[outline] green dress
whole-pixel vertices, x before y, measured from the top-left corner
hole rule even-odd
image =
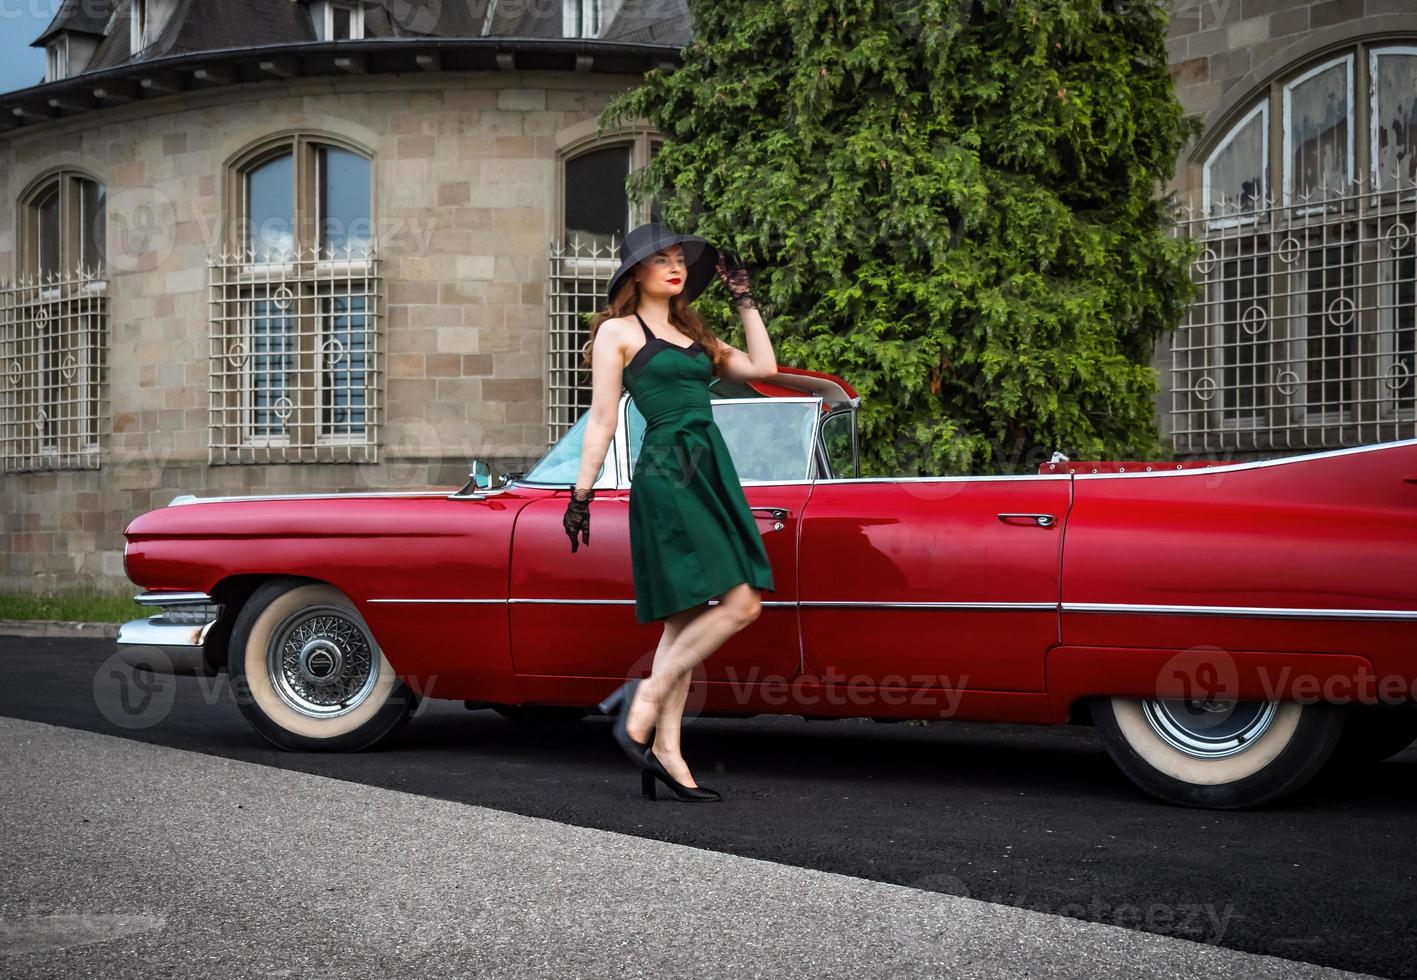
[[[770,560],[724,439],[713,418],[708,383],[712,377],[712,361],[698,340],[685,347],[654,336],[637,313],[646,341],[623,371],[623,382],[647,424],[634,467],[627,509],[637,622],[652,622],[710,599],[745,581],[760,589],[775,590]]]

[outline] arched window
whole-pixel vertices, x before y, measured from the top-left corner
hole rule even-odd
[[[211,261],[213,370],[210,462],[376,462],[382,366],[380,358],[381,285],[375,239],[372,160],[366,151],[322,135],[290,134],[248,149],[229,164],[226,185],[228,250]]]
[[[626,191],[626,181],[631,171],[647,166],[662,142],[646,131],[628,138],[579,148],[563,157],[561,191],[563,222],[563,240],[569,244],[579,243],[581,249],[606,248],[623,239],[628,230],[647,220],[658,220],[663,216],[658,202],[650,202],[648,207],[632,207]]]
[[[1177,452],[1321,448],[1369,443],[1417,436],[1417,267],[1414,263],[1417,209],[1417,44],[1384,40],[1331,51],[1285,69],[1232,111],[1226,123],[1207,135],[1196,158],[1201,169],[1197,206],[1181,225],[1183,233],[1200,241],[1202,252],[1192,271],[1201,293],[1174,338],[1171,430]]]
[[[625,183],[631,172],[647,166],[663,142],[648,128],[628,130],[607,141],[588,136],[564,147],[560,159],[560,192],[561,238],[551,248],[550,303],[550,368],[548,445],[560,438],[591,403],[590,371],[581,361],[580,353],[590,338],[585,326],[586,316],[604,305],[604,290],[618,263],[618,247],[627,232],[645,221],[662,220],[662,207],[655,200],[636,206],[629,199]]]
[[[0,288],[0,357],[5,379],[0,407],[0,454],[6,470],[98,468],[105,401],[102,395],[107,330],[106,293],[106,194],[104,184],[87,173],[62,168],[45,175],[23,191],[18,204],[20,246],[17,258],[18,280]]]
[[[1369,63],[1372,115],[1370,130],[1370,152],[1375,183],[1380,188],[1388,185],[1417,182],[1417,45],[1394,45],[1370,49]]]

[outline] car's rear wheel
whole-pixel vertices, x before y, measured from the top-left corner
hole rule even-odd
[[[1330,765],[1360,764],[1380,762],[1402,751],[1417,740],[1417,704],[1366,705],[1359,704],[1350,706],[1343,732],[1330,760]]]
[[[1113,697],[1094,700],[1093,716],[1109,754],[1124,774],[1143,790],[1170,803],[1208,808],[1236,809],[1276,802],[1306,784],[1330,756],[1343,728],[1344,714],[1338,705],[1256,700],[1199,701]]]
[[[353,603],[339,590],[328,584],[283,578],[262,584],[245,604],[233,624],[228,665],[233,694],[242,713],[260,734],[280,748],[298,751],[354,751],[369,748],[392,735],[405,725],[417,706],[417,695],[396,675]]]

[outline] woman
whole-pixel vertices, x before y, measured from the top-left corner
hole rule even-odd
[[[654,221],[630,231],[622,245],[622,262],[607,288],[607,306],[592,319],[591,336],[592,399],[578,474],[563,522],[575,553],[579,536],[588,546],[591,487],[613,439],[622,384],[648,423],[633,473],[628,515],[637,622],[665,622],[649,678],[629,680],[599,705],[602,713],[618,712],[612,731],[620,745],[641,768],[642,792],[655,799],[655,779],[665,783],[680,800],[718,801],[720,794],[696,783],[680,751],[682,716],[693,668],[760,614],[759,589],[774,590],[771,565],[724,440],[713,419],[707,384],[714,375],[742,382],[776,374],[775,354],[743,268],[699,236],[679,234]],[[715,271],[728,290],[744,324],[747,353],[718,340],[689,303],[712,281]]]

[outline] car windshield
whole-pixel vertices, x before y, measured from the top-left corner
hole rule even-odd
[[[714,418],[728,448],[741,482],[788,482],[808,479],[814,426],[821,402],[816,398],[755,398],[738,400],[715,399],[712,404]],[[566,486],[578,477],[584,429],[590,414],[584,413],[572,427],[518,482]],[[627,436],[630,456],[627,473],[632,471],[644,434],[645,420],[631,398],[628,404]],[[612,457],[609,452],[597,478],[598,483]]]
[[[743,401],[716,401],[712,403],[715,421],[727,446],[740,482],[783,482],[807,479],[815,418],[819,410],[817,400],[792,400],[773,398],[757,398]],[[628,408],[629,467],[632,473],[644,435],[645,420],[631,399]]]
[[[591,413],[585,411],[567,432],[518,482],[526,483],[551,484],[568,487],[578,478],[584,432]],[[594,483],[599,483],[612,459],[614,450],[612,445],[595,479]]]

